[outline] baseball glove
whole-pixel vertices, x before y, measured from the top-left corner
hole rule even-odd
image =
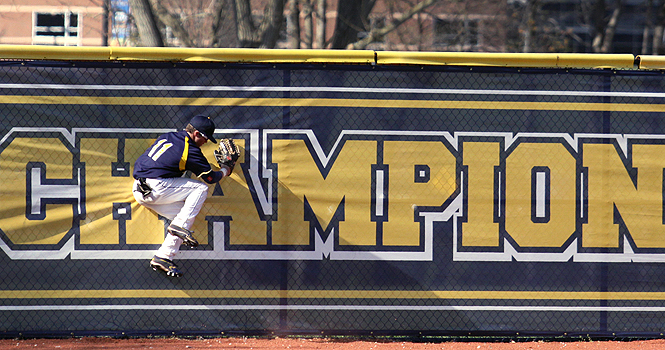
[[[240,155],[240,151],[232,139],[225,138],[220,140],[218,149],[214,151],[214,155],[221,169],[224,166],[229,168],[229,175],[233,170],[234,166]]]

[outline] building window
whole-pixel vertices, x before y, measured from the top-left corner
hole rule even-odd
[[[479,21],[471,19],[461,19],[457,18],[453,19],[448,19],[434,18],[434,45],[446,47],[450,48],[463,49],[467,50],[477,46],[479,43]]]
[[[75,46],[81,45],[80,30],[80,18],[78,14],[70,12],[62,13],[43,13],[35,12],[33,16],[33,44],[42,45]]]

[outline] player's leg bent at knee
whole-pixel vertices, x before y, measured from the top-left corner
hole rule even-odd
[[[160,247],[156,252],[155,255],[159,257],[168,259],[173,260],[179,251],[179,249],[183,242],[183,239],[177,236],[170,233],[167,233],[163,242]]]
[[[179,277],[183,274],[172,261],[177,254],[183,242],[192,247],[198,246],[198,242],[193,236],[190,230],[207,197],[208,186],[202,182],[186,178],[175,178],[171,179],[154,179],[153,184],[155,188],[149,201],[142,201],[135,193],[135,197],[139,203],[151,209],[172,221],[168,228],[164,241],[151,261],[150,266],[157,271],[164,271],[168,276]]]
[[[191,247],[195,247],[199,245],[198,241],[193,236],[192,232],[190,230],[207,197],[208,186],[202,183],[192,183],[190,186],[191,191],[185,200],[183,205],[169,227],[168,232],[173,235],[177,236],[184,241],[185,244]]]
[[[183,228],[187,230],[191,230],[191,228],[204,203],[207,198],[208,190],[208,185],[202,182],[190,180],[192,182],[188,184],[189,193],[184,199],[184,203],[175,217],[172,222],[172,224]]]
[[[185,185],[188,190],[187,196],[181,204],[180,209],[172,221],[167,230],[167,235],[162,245],[155,255],[158,257],[173,260],[177,254],[183,242],[192,247],[198,246],[198,242],[193,236],[190,230],[207,197],[208,187],[206,184],[193,180],[189,180]]]
[[[180,245],[183,243],[183,239],[177,236],[172,234],[168,230],[161,246],[158,250],[155,255],[160,258],[167,259],[173,259],[179,250]],[[180,208],[184,205],[184,201],[179,203],[161,204],[147,203],[141,204],[169,220],[172,221],[180,210]]]
[[[182,227],[175,225],[172,223],[167,227],[167,232],[171,235],[177,236],[182,240],[184,244],[190,247],[197,247],[199,244],[197,240],[193,237],[193,231],[190,231]]]

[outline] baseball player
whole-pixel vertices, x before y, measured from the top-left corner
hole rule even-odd
[[[214,171],[203,154],[200,147],[208,141],[217,142],[213,135],[216,129],[213,122],[208,116],[198,115],[191,119],[185,130],[163,134],[135,162],[133,176],[135,180],[133,187],[133,194],[138,203],[154,211],[170,220],[165,240],[149,263],[153,270],[163,272],[172,277],[181,277],[182,273],[173,261],[182,243],[193,248],[199,245],[190,230],[207,197],[208,184],[212,184],[231,174],[240,152],[231,139],[220,140],[220,148],[214,152],[221,171]],[[204,182],[182,176],[187,169]]]

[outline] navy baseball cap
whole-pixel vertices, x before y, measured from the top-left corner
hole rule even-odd
[[[217,142],[213,135],[215,131],[215,126],[213,122],[209,117],[202,115],[197,115],[192,118],[189,123],[197,130],[206,138],[214,143],[218,143]]]

